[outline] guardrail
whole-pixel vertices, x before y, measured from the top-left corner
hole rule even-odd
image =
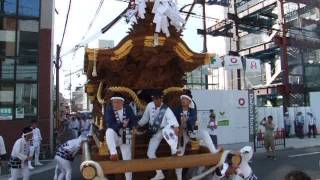
[[[277,146],[281,146],[286,147],[286,143],[285,132],[282,128],[282,130],[278,130],[273,132],[274,134],[274,145]],[[255,138],[256,136],[255,141],[256,141],[254,146],[254,150],[255,152],[257,148],[264,148],[264,133],[260,132],[255,135]]]

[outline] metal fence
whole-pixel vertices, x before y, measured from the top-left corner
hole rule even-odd
[[[274,134],[274,145],[277,146],[281,146],[286,147],[286,141],[285,132],[282,128],[281,130],[278,130],[273,132]],[[257,148],[264,148],[264,133],[260,132],[256,134],[255,137],[254,150],[256,151]]]

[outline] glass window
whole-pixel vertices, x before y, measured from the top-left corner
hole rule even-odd
[[[14,65],[15,61],[13,59],[1,58],[0,59],[0,79],[14,79]]]
[[[320,65],[307,65],[305,68],[305,79],[306,77],[305,82],[306,80],[305,85],[309,88],[319,88],[320,86],[320,81],[317,80],[320,75]]]
[[[1,0],[0,3],[1,7],[0,5],[1,9],[1,13],[8,15],[16,15],[16,11],[17,1],[15,0]]]
[[[16,84],[16,119],[27,118],[35,117],[37,114],[37,84]]]
[[[14,86],[10,84],[8,84],[0,83],[0,120],[12,120],[13,118],[13,112],[14,94]]]
[[[18,48],[17,52],[19,52],[19,55],[22,56],[38,56],[39,30],[39,21],[35,20],[19,20],[19,24],[18,39]]]
[[[40,11],[40,3],[39,1],[41,0],[19,0],[19,15],[21,16],[38,17],[39,17]]]
[[[37,60],[34,58],[29,58],[25,57],[27,58],[21,58],[16,61],[17,65],[16,66],[16,79],[19,80],[37,80]]]
[[[7,56],[14,56],[15,54],[15,49],[16,31],[16,20],[15,18],[7,17],[0,17],[0,55]]]

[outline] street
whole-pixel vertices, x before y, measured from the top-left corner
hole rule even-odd
[[[320,152],[320,146],[318,147],[297,149],[291,149],[281,150],[277,151],[277,160],[271,160],[267,159],[265,153],[259,153],[255,154],[253,159],[252,166],[255,173],[261,180],[279,180],[283,179],[286,174],[292,170],[302,170],[308,174],[314,179],[316,178],[320,178],[320,170],[319,166]],[[31,176],[31,180],[42,180],[50,178],[54,176],[54,169],[35,175]],[[72,179],[77,180],[81,179],[79,171],[80,157],[74,163],[73,170],[73,174]]]
[[[266,153],[261,153],[255,154],[254,157],[252,166],[255,173],[260,179],[265,180],[274,180],[283,179],[285,175],[289,172],[293,170],[302,170],[313,178],[311,179],[320,178],[320,170],[319,166],[320,152],[320,147],[315,147],[311,148],[293,149],[280,150],[276,152],[277,159],[273,161],[266,158]]]

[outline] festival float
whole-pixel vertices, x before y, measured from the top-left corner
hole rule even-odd
[[[195,175],[194,179],[200,179],[206,174],[212,174],[217,167],[222,167],[225,162],[229,163],[228,173],[233,175],[234,171],[233,167],[238,167],[241,162],[241,156],[239,152],[226,151],[222,149],[216,153],[212,153],[202,145],[200,140],[193,139],[187,147],[185,156],[171,156],[169,147],[165,141],[161,142],[157,153],[158,159],[148,159],[146,154],[149,140],[145,134],[145,129],[134,129],[132,133],[132,160],[125,160],[113,161],[109,160],[108,148],[105,139],[106,124],[103,119],[103,111],[105,106],[109,105],[109,100],[113,93],[122,93],[128,102],[132,102],[136,105],[138,117],[144,110],[146,105],[150,100],[150,91],[155,89],[164,91],[164,102],[173,109],[178,105],[180,96],[184,90],[186,83],[186,73],[192,71],[201,66],[209,63],[214,54],[193,52],[181,38],[185,20],[181,18],[174,2],[170,1],[158,0],[154,2],[139,0],[130,2],[129,6],[124,15],[127,21],[133,23],[127,35],[112,49],[85,48],[84,69],[87,76],[86,92],[93,106],[93,128],[92,138],[82,145],[82,154],[81,173],[84,179],[107,179],[111,177],[117,179],[124,179],[123,172],[133,172],[133,179],[150,179],[155,170],[161,169],[165,171],[167,179],[175,179],[174,168],[181,168],[190,169],[200,167],[206,167],[203,172]]]

